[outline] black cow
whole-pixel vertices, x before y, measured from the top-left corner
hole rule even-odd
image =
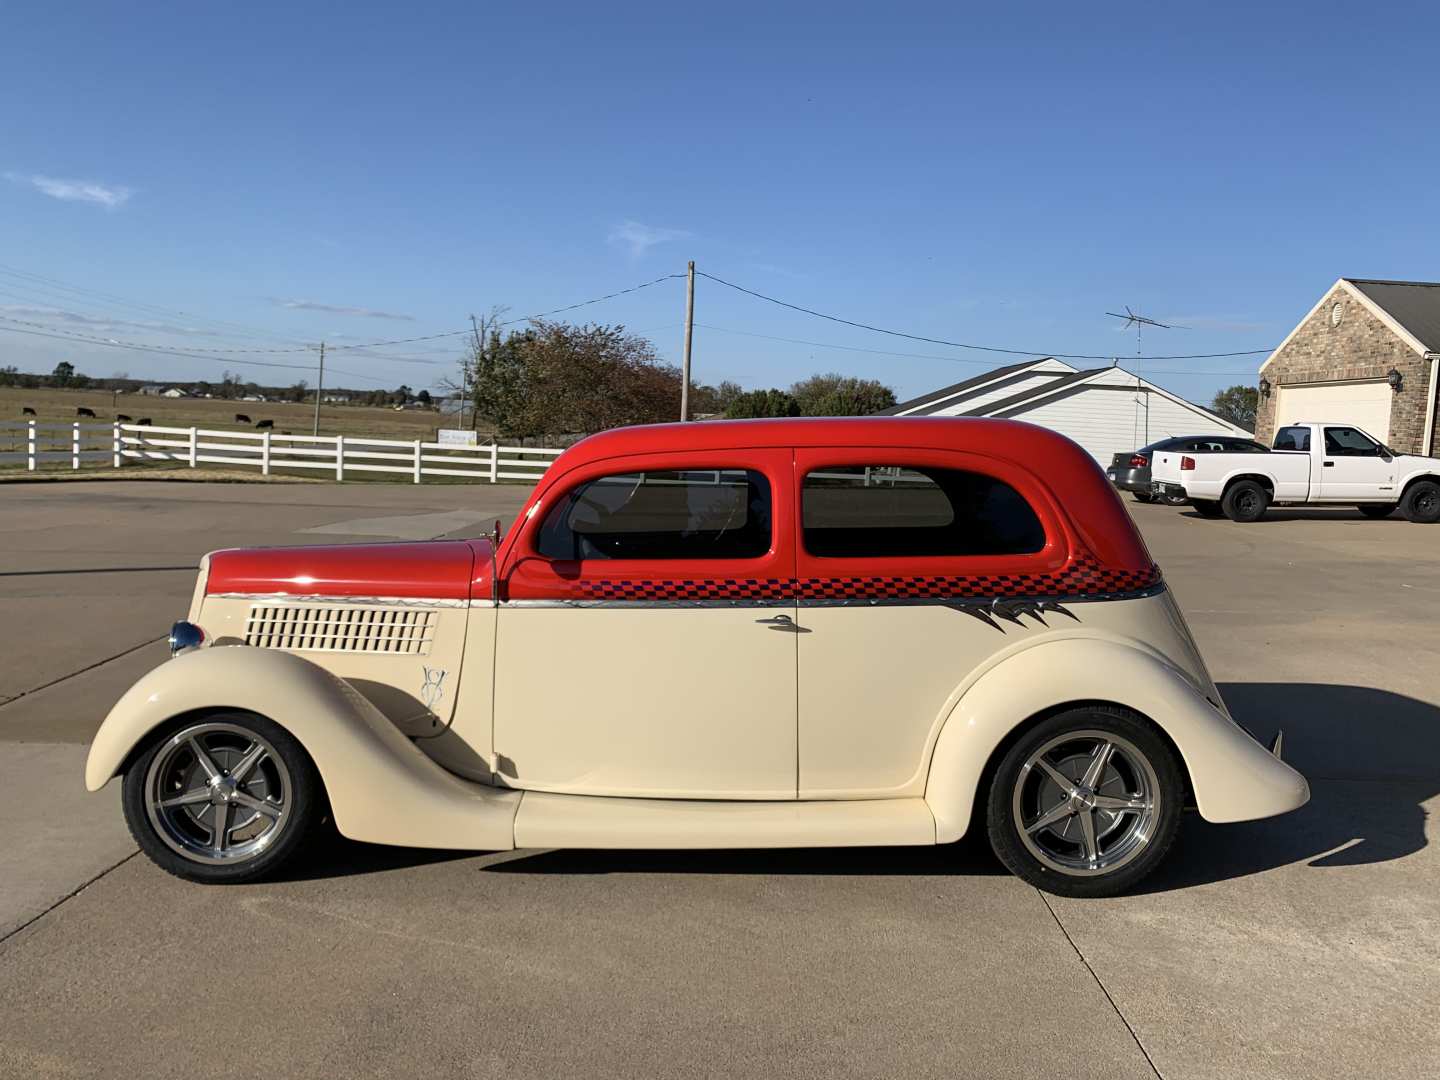
[[[255,423],[255,427],[258,429],[273,429],[273,420],[265,419]]]
[[[92,409],[84,407],[77,407],[76,412],[77,417],[82,417],[96,418],[96,414]]]
[[[151,426],[151,418],[143,417],[136,421],[136,426]]]
[[[37,414],[35,409],[31,407],[26,406],[22,408],[22,416],[36,416]]]
[[[116,418],[116,422],[123,423],[128,423],[132,422],[132,418],[130,416],[123,414],[117,414]]]
[[[233,420],[237,423],[252,423],[251,419],[248,415],[236,413]]]

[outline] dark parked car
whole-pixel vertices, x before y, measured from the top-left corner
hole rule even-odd
[[[1148,503],[1157,498],[1152,494],[1151,473],[1151,460],[1154,453],[1161,450],[1188,453],[1269,453],[1269,448],[1253,440],[1227,436],[1183,436],[1164,439],[1132,452],[1115,454],[1106,475],[1116,487],[1131,492],[1136,501]],[[1167,495],[1161,500],[1170,505],[1183,505],[1186,501],[1183,495]]]

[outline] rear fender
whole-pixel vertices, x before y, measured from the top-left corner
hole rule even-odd
[[[230,708],[259,713],[286,728],[306,748],[322,777],[338,830],[354,840],[407,846],[504,851],[513,848],[513,823],[520,795],[461,780],[434,763],[357,691],[315,664],[288,652],[239,646],[207,647],[179,656],[148,673],[123,696],[102,723],[91,746],[86,767],[86,786],[93,792],[104,786],[154,731],[179,717]]]
[[[1008,735],[1028,719],[1072,703],[1101,701],[1127,707],[1156,723],[1180,751],[1200,814],[1210,822],[1233,822],[1276,815],[1303,805],[1310,796],[1305,778],[1262,747],[1206,699],[1179,671],[1141,648],[1110,640],[1074,638],[1040,643],[1000,661],[962,693],[943,726],[932,755],[925,796],[936,821],[938,843],[959,839],[969,826],[973,809],[987,793],[979,790],[992,756]]]

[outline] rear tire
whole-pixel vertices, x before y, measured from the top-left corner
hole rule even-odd
[[[1440,484],[1429,480],[1422,480],[1414,483],[1406,490],[1400,502],[1400,508],[1406,519],[1412,522],[1429,524],[1440,521]]]
[[[1177,835],[1184,799],[1184,785],[1174,753],[1149,723],[1124,709],[1097,705],[1066,710],[1033,726],[1008,750],[997,768],[988,794],[987,829],[995,854],[1016,876],[1042,890],[1066,897],[1087,898],[1117,895],[1131,888],[1163,862]]]
[[[251,882],[274,873],[307,845],[325,812],[325,797],[320,776],[306,751],[290,733],[272,721],[253,712],[229,711],[202,716],[176,725],[157,735],[131,764],[123,778],[122,801],[126,821],[137,844],[157,866],[183,879],[211,884]]]
[[[1218,519],[1226,516],[1219,500],[1191,500],[1190,504],[1197,514],[1203,518]]]
[[[1396,504],[1361,504],[1356,507],[1362,515],[1374,519],[1381,519],[1390,517],[1396,508]]]
[[[1135,502],[1146,504],[1154,502],[1154,496],[1150,493],[1134,491],[1130,493]]]
[[[1221,504],[1224,512],[1233,522],[1248,523],[1258,521],[1265,513],[1269,506],[1270,498],[1269,493],[1259,483],[1249,480],[1239,480],[1225,492]]]

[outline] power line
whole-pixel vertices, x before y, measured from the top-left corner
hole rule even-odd
[[[197,359],[220,363],[232,363],[243,366],[256,366],[307,371],[314,371],[314,365],[302,365],[271,361],[245,360],[180,351],[164,347],[155,347],[104,339],[12,327],[0,327],[0,331],[32,335],[66,341],[82,340],[102,346],[140,352]]]
[[[697,270],[699,275],[734,290],[782,307],[836,323],[868,331],[921,342],[975,351],[1014,355],[1090,360],[1111,360],[1113,355],[1068,354],[1044,350],[981,346],[925,336],[880,327],[821,312],[772,297]],[[1225,358],[1268,354],[1274,350],[1270,348],[1221,353],[1154,356],[1142,358],[1157,360]]]

